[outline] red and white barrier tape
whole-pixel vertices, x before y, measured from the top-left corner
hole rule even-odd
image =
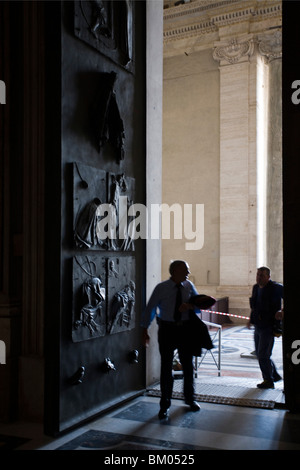
[[[201,309],[202,312],[215,313],[213,314],[222,315],[229,316],[233,317],[238,318],[249,320],[249,317],[245,316],[237,315],[228,313],[213,311]]]

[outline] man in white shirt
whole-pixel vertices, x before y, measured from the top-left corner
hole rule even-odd
[[[184,391],[185,401],[193,412],[200,410],[200,406],[194,399],[194,382],[193,355],[189,346],[190,329],[190,310],[195,308],[189,303],[189,299],[193,296],[198,295],[196,288],[188,278],[190,273],[188,264],[182,260],[176,260],[171,263],[169,269],[170,275],[169,279],[158,284],[155,288],[149,300],[142,318],[141,325],[143,328],[143,343],[146,347],[149,342],[148,328],[155,317],[157,318],[159,326],[158,339],[161,358],[161,371],[160,380],[161,394],[159,419],[163,419],[168,417],[168,411],[171,404],[171,399],[173,387],[173,372],[172,374],[174,352],[177,348],[183,370],[184,378]]]

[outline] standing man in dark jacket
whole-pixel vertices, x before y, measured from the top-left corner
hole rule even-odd
[[[256,355],[258,359],[263,378],[263,382],[256,386],[263,389],[274,388],[274,382],[281,380],[281,376],[277,372],[275,365],[271,358],[274,341],[273,329],[276,321],[275,318],[276,312],[281,310],[283,295],[283,285],[272,281],[270,277],[270,269],[267,267],[261,267],[257,269],[256,283],[253,287],[250,302],[251,312],[248,327],[253,324],[255,328],[254,337]]]

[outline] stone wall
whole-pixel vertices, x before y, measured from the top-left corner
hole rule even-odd
[[[187,251],[185,245],[186,240],[162,240],[162,271],[165,278],[170,259],[183,258],[190,262],[191,278],[200,290],[220,297],[229,296],[229,308],[232,313],[249,314],[249,297],[258,265],[266,264],[270,266],[274,280],[282,282],[281,140],[281,2],[229,1],[212,2],[198,0],[175,6],[170,4],[164,11],[164,87],[163,130],[163,203],[204,204],[204,246],[198,251]]]

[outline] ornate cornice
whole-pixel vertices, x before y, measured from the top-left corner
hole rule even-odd
[[[163,34],[164,38],[164,42],[181,39],[188,37],[196,36],[200,34],[205,34],[219,30],[216,25],[214,25],[209,19],[203,21],[187,25],[181,27],[173,28],[166,30]]]
[[[234,3],[241,1],[239,0],[200,0],[196,1],[168,9],[164,9],[164,21],[173,20],[177,18],[180,18],[184,16],[191,15],[198,15],[209,10],[211,10],[222,7],[222,8],[230,6]]]
[[[268,20],[274,19],[273,26],[278,26],[281,24],[282,10],[282,1],[272,0],[262,3],[255,0],[228,0],[220,1],[202,0],[185,4],[181,6],[166,9],[164,15],[164,43],[210,33],[217,33],[224,27],[229,27],[238,23],[247,23],[251,25]]]

